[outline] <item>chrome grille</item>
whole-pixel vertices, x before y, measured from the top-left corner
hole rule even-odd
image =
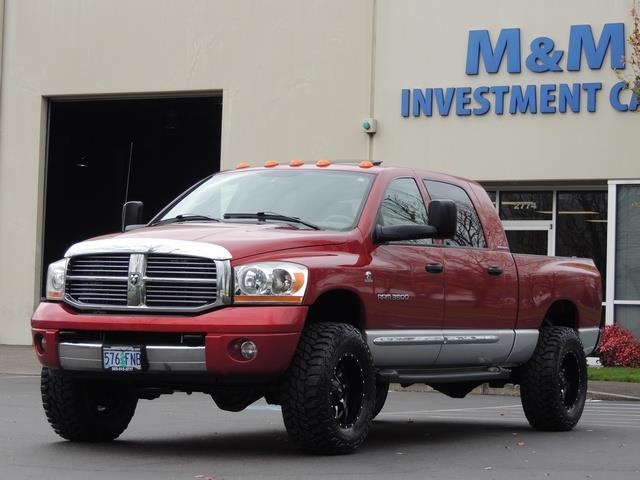
[[[217,302],[217,269],[214,260],[199,257],[150,254],[147,258],[146,273],[146,305],[150,307],[160,307],[177,306],[198,307]]]
[[[147,306],[162,307],[174,305],[199,306],[215,302],[217,295],[216,284],[206,286],[186,285],[175,282],[168,282],[166,283],[156,283],[158,284],[147,283],[146,290],[146,302]]]
[[[219,269],[223,267],[222,275],[230,271],[226,262],[216,261],[209,258],[185,255],[128,253],[126,254],[103,254],[74,256],[70,259],[67,270],[65,301],[79,308],[93,308],[127,310],[131,309],[146,310],[199,311],[218,304],[220,299],[218,280]]]
[[[96,281],[92,280],[67,279],[66,294],[77,301],[86,304],[110,305],[127,306],[127,280]]]
[[[130,255],[127,254],[123,255],[87,255],[74,257],[70,260],[67,271],[67,276],[100,276],[98,277],[107,276],[122,277],[126,278],[128,274],[129,262]]]
[[[88,255],[73,257],[69,262],[67,269],[66,294],[80,304],[106,305],[127,306],[127,280],[130,255]]]
[[[147,266],[146,273],[149,278],[175,278],[198,279],[207,279],[212,280],[215,284],[216,270],[216,266],[213,260],[199,257],[160,255],[156,254],[150,254],[147,258]]]

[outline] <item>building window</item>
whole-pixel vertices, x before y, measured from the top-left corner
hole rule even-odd
[[[608,229],[608,239],[615,239],[615,244],[608,247],[608,258],[607,265],[609,277],[606,293],[606,323],[610,325],[615,323],[631,331],[636,337],[640,339],[640,180],[627,180],[625,181],[610,181],[608,190],[611,221],[607,223]]]
[[[614,312],[615,323],[621,327],[630,330],[636,338],[640,339],[640,304],[636,305],[615,305]]]
[[[549,246],[548,230],[515,230],[509,229],[505,231],[510,250],[514,253],[538,255],[547,255]]]
[[[471,247],[478,248],[486,248],[486,243],[481,223],[474,207],[467,193],[461,188],[455,185],[442,182],[428,180],[424,180],[425,186],[432,200],[441,199],[448,199],[455,202],[457,209],[457,230],[454,239],[444,239],[445,246]]]
[[[593,259],[602,277],[604,286],[606,279],[607,225],[607,193],[603,191],[558,191],[557,197],[556,237],[555,256],[573,256]]]
[[[487,193],[489,197],[495,208],[497,208],[497,192],[495,191],[487,191]]]
[[[551,220],[553,213],[553,192],[549,191],[533,192],[524,192],[502,191],[500,194],[500,206],[499,211],[501,220]]]
[[[618,185],[617,190],[616,227],[615,282],[615,300],[640,300],[640,185]],[[635,311],[640,312],[640,306]]]

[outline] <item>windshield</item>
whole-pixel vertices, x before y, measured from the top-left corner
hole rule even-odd
[[[217,174],[196,188],[153,223],[176,218],[181,215],[185,217],[196,215],[205,216],[229,222],[286,221],[275,219],[274,215],[252,219],[234,218],[233,214],[255,214],[262,212],[297,218],[319,228],[331,230],[348,230],[355,227],[366,196],[374,176],[367,173],[330,171],[289,170],[262,170]],[[302,224],[291,223],[301,228],[307,228]]]

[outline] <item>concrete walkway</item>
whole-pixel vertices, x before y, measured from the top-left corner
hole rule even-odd
[[[32,346],[0,345],[0,374],[29,375],[40,375],[40,366]]]
[[[40,365],[31,346],[20,346],[0,345],[0,374],[23,375],[40,375]],[[602,400],[640,401],[640,383],[590,381],[588,398]],[[472,393],[485,394],[519,396],[519,390],[518,386],[501,389],[492,389],[485,385],[476,389]],[[406,389],[394,384],[391,389],[399,391],[433,391],[430,387],[423,385],[413,385]]]

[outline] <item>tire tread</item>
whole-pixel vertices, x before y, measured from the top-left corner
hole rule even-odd
[[[557,431],[567,431],[572,429],[577,423],[581,415],[585,399],[577,400],[582,402],[575,414],[569,415],[558,394],[558,356],[565,344],[576,342],[580,347],[574,351],[579,355],[579,361],[586,363],[581,342],[575,331],[567,327],[548,327],[541,330],[537,346],[532,357],[524,366],[521,371],[521,398],[525,415],[531,426],[538,430]],[[584,389],[586,393],[586,379]]]
[[[303,332],[296,353],[283,382],[282,397],[282,405],[283,419],[288,433],[292,439],[306,450],[316,453],[333,454],[349,453],[357,448],[365,439],[369,428],[373,406],[373,398],[366,399],[371,403],[365,414],[369,416],[363,433],[353,440],[346,440],[336,433],[332,419],[324,410],[328,407],[322,401],[319,392],[327,364],[335,353],[340,341],[351,338],[361,342],[367,354],[369,365],[372,365],[371,354],[359,331],[351,325],[331,322],[323,322],[309,325]]]

